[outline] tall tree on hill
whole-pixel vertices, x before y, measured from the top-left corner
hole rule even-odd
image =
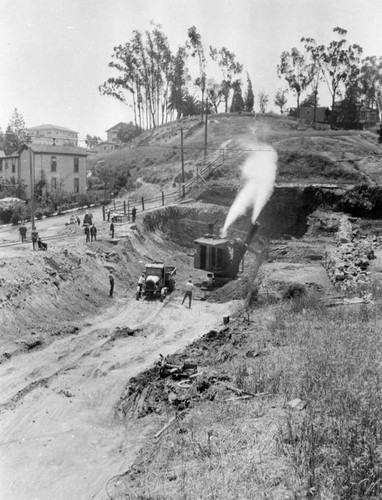
[[[292,91],[296,94],[297,106],[298,111],[300,107],[300,96],[307,88],[311,84],[313,77],[312,67],[307,62],[303,54],[295,47],[289,52],[285,50],[281,55],[281,63],[277,67],[277,71],[279,78],[284,77]]]
[[[187,82],[189,78],[185,63],[186,57],[186,49],[184,46],[180,46],[174,58],[173,69],[171,77],[170,91],[169,104],[169,108],[177,113],[176,117],[178,120],[182,116],[184,109],[186,96],[188,95],[187,88]]]
[[[219,106],[223,100],[224,99],[222,90],[221,85],[214,80],[213,79],[209,79],[207,83],[207,95],[208,99],[212,106],[213,111],[218,114],[218,110]]]
[[[321,50],[320,59],[323,75],[332,98],[332,111],[334,111],[336,98],[340,96],[342,88],[346,89],[352,85],[354,85],[359,73],[360,57],[362,53],[362,49],[358,44],[349,45],[345,37],[348,32],[338,26],[332,30],[339,35],[341,39],[332,41],[327,47],[321,45]],[[331,116],[334,117],[334,112]]]
[[[382,104],[382,56],[378,58],[375,56],[367,57],[362,61],[362,65],[360,69],[359,82],[359,88],[360,96],[363,100],[365,106],[372,108],[376,108],[380,111]]]
[[[301,40],[304,44],[305,49],[309,58],[309,64],[311,65],[312,77],[312,83],[311,81],[312,91],[309,97],[309,105],[314,108],[313,121],[315,124],[316,120],[316,115],[318,103],[318,91],[320,82],[323,80],[323,74],[321,61],[322,55],[325,46],[317,45],[316,41],[312,38],[307,37],[303,37]]]
[[[112,60],[108,66],[117,70],[119,73],[119,77],[111,77],[98,87],[101,94],[111,96],[128,106],[129,97],[132,97],[133,105],[134,119],[136,124],[142,125],[142,117],[140,111],[140,101],[137,99],[140,94],[140,71],[134,49],[133,44],[130,42],[116,46],[112,55]]]
[[[206,60],[204,48],[202,42],[201,36],[198,32],[195,26],[188,29],[188,38],[187,47],[190,49],[192,57],[197,58],[199,67],[199,75],[195,81],[195,85],[200,88],[201,92],[201,102],[202,104],[201,119],[203,122],[204,110],[204,97],[206,86],[206,82],[207,78],[206,73]]]
[[[18,112],[17,108],[15,108],[13,113],[10,118],[8,126],[6,130],[4,142],[4,150],[7,155],[11,154],[19,149],[23,143],[30,141],[30,137],[27,131],[24,120],[22,114]]]
[[[130,42],[115,47],[109,67],[118,71],[119,75],[108,79],[104,84],[99,86],[99,90],[102,95],[111,95],[127,105],[132,100],[135,125],[141,128],[155,127],[159,123],[164,123],[167,119],[169,92],[173,70],[173,57],[170,50],[167,38],[158,25],[153,24],[151,31],[147,30],[143,36],[139,30],[134,30]]]
[[[210,47],[210,55],[213,61],[217,62],[221,70],[223,78],[221,86],[225,104],[225,112],[228,113],[228,103],[230,91],[234,89],[234,83],[237,87],[236,81],[238,79],[234,80],[235,76],[240,75],[243,69],[243,65],[236,61],[236,55],[232,52],[229,51],[226,47],[222,47],[219,51],[211,46]]]
[[[153,32],[146,31],[147,49],[146,49],[148,57],[150,78],[148,83],[152,96],[153,108],[152,113],[154,122],[156,116],[156,124],[164,123],[167,117],[168,103],[172,71],[173,71],[173,57],[169,45],[167,36],[161,31],[161,27],[152,23],[153,27]]]
[[[252,83],[248,71],[247,73],[247,86],[244,100],[245,110],[248,112],[253,112],[255,101],[255,100]]]
[[[284,110],[284,108],[287,102],[287,96],[288,90],[279,88],[276,93],[275,95],[274,102],[275,105],[280,108],[280,112],[283,116]]]
[[[241,83],[240,80],[235,80],[232,84],[233,92],[233,96],[230,111],[232,113],[236,113],[244,111],[244,101],[242,95]]]
[[[259,94],[258,98],[259,106],[260,113],[266,113],[269,100],[269,96],[263,91],[262,90]]]

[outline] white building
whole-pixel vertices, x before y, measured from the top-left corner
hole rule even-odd
[[[33,144],[62,145],[78,146],[78,132],[69,129],[64,127],[48,124],[43,125],[39,125],[34,127],[29,127],[27,130],[31,140],[30,142]]]

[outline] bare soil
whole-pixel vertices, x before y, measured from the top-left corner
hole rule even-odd
[[[1,337],[2,361],[0,368],[1,473],[0,498],[20,499],[102,498],[107,480],[131,464],[151,427],[157,425],[154,418],[149,421],[120,421],[114,407],[129,380],[159,359],[159,354],[166,355],[185,346],[206,332],[222,323],[224,314],[233,314],[238,309],[239,301],[219,304],[198,300],[203,297],[198,290],[191,310],[181,304],[182,290],[175,290],[163,304],[158,301],[136,301],[134,297],[135,283],[146,257],[163,257],[165,249],[159,237],[153,240],[141,234],[140,229],[128,224],[117,226],[116,235],[122,239],[117,245],[109,242],[108,225],[100,220],[100,213],[95,211],[95,221],[98,228],[98,242],[86,243],[82,228],[66,228],[64,216],[37,222],[38,231],[49,244],[47,252],[33,251],[31,242],[6,247],[18,238],[17,228],[9,227],[1,231],[2,296]],[[178,269],[178,284],[180,288],[192,270],[192,260],[179,248],[167,243]],[[115,297],[108,298],[107,265],[116,269]],[[51,269],[53,260],[57,265],[52,276]],[[111,260],[104,256],[113,253]]]

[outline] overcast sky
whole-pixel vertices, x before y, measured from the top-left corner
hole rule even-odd
[[[131,110],[111,97],[101,96],[97,87],[115,73],[108,67],[114,46],[130,41],[134,28],[143,31],[150,28],[150,20],[160,24],[168,37],[173,52],[186,40],[188,27],[196,26],[206,49],[211,45],[218,48],[225,46],[236,54],[237,59],[250,74],[256,96],[261,90],[269,94],[271,109],[276,90],[287,85],[277,78],[276,70],[282,52],[300,44],[301,36],[310,36],[327,45],[334,37],[333,28],[339,26],[347,30],[349,43],[358,43],[364,50],[364,56],[382,56],[382,0],[111,0],[0,0],[0,127],[5,131],[14,108],[18,107],[28,127],[49,123],[76,130],[82,140],[89,134],[106,138],[106,130],[121,121],[130,121],[133,117]],[[330,102],[323,98],[319,103],[326,106]],[[294,105],[295,101],[291,96],[288,105]]]

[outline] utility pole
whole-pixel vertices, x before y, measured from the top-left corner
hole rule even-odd
[[[208,115],[208,99],[206,96],[205,103],[205,131],[204,150],[204,158],[206,158],[207,154],[207,133]]]
[[[36,229],[35,224],[35,207],[34,192],[35,172],[34,157],[31,146],[30,148],[29,146],[30,171],[31,187],[31,217],[32,231]]]
[[[184,164],[184,160],[183,141],[183,129],[184,128],[180,127],[181,135],[181,158],[182,176],[182,196],[184,199],[185,195],[185,179]]]

